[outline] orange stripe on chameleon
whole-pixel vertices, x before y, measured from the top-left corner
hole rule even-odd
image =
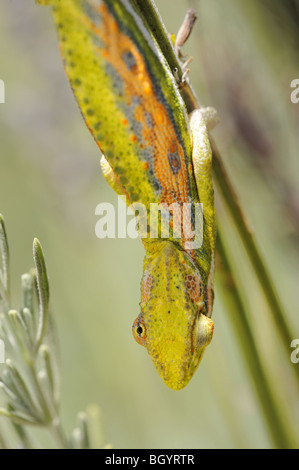
[[[157,98],[144,59],[131,39],[120,30],[116,21],[105,6],[101,5],[99,9],[103,19],[103,29],[96,31],[105,45],[105,49],[99,48],[99,52],[113,67],[122,79],[124,86],[124,96],[128,105],[132,103],[134,99],[139,99],[139,104],[136,105],[134,118],[142,126],[142,137],[146,146],[153,149],[152,153],[154,174],[161,184],[162,189],[161,202],[169,204],[175,202],[179,203],[190,202],[188,182],[188,172],[186,167],[183,148],[178,141],[175,130],[164,106]],[[152,125],[147,124],[150,118]],[[130,140],[135,140],[133,135]]]

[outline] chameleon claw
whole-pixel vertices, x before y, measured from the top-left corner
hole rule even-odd
[[[190,64],[189,63],[193,60],[193,57],[191,57],[185,61],[182,67],[183,71],[182,79],[181,80],[179,84],[179,88],[181,88],[185,86],[188,82],[188,77],[187,79],[189,72],[190,74],[190,69],[186,67]]]

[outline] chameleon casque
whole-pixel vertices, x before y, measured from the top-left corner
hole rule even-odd
[[[192,204],[201,202],[203,210],[202,245],[198,248],[189,248],[188,242],[193,238],[185,234],[180,238],[176,238],[172,229],[167,239],[145,237],[142,241],[146,250],[141,285],[141,311],[133,325],[133,334],[136,341],[146,348],[163,381],[174,390],[182,389],[192,377],[213,334],[213,322],[210,318],[212,312],[215,229],[214,197],[211,171],[212,157],[206,125],[213,119],[214,112],[210,108],[194,111],[188,116],[175,79],[148,26],[133,0],[38,0],[43,4],[51,5],[58,32],[60,48],[68,78],[86,123],[103,155],[101,164],[104,176],[117,193],[126,196],[127,204],[142,203],[149,213],[151,203],[157,203],[167,208],[174,202],[182,208],[188,202],[190,226],[194,229],[194,214]],[[169,209],[171,227],[174,221],[174,213]]]

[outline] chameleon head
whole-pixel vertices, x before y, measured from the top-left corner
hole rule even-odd
[[[142,293],[141,306],[141,312],[133,324],[133,333],[135,340],[146,348],[156,368],[164,382],[172,389],[177,390],[184,388],[192,377],[199,364],[206,346],[210,343],[213,333],[213,321],[206,315],[209,310],[207,305],[208,301],[207,287],[203,281],[199,272],[190,258],[186,253],[176,248],[173,243],[168,241],[164,243],[154,255],[146,256],[141,289]]]

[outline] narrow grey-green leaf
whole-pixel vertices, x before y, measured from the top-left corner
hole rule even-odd
[[[34,306],[33,302],[34,294],[34,277],[29,273],[24,273],[21,278],[22,296],[22,304],[23,308],[28,308],[32,313],[33,315],[34,311]]]
[[[11,329],[17,344],[23,353],[27,361],[32,361],[32,356],[31,352],[32,348],[32,343],[29,331],[27,326],[21,316],[20,313],[15,310],[10,310],[8,313],[8,318],[10,322]]]
[[[26,326],[27,331],[30,339],[30,343],[31,341],[32,345],[35,338],[35,332],[33,315],[29,309],[25,307],[21,310],[20,314],[23,321]]]
[[[2,284],[6,303],[9,304],[10,294],[10,290],[9,267],[9,250],[7,237],[6,232],[4,218],[0,213],[0,252],[2,265],[2,269],[0,271],[0,280]]]
[[[82,412],[80,412],[77,417],[78,421],[78,427],[80,431],[81,439],[81,448],[86,449],[88,449],[90,444],[89,441],[88,423],[88,419],[86,413]]]
[[[6,362],[7,368],[7,374],[11,384],[12,384],[12,389],[18,398],[20,403],[22,403],[24,410],[34,418],[40,420],[41,420],[41,414],[33,400],[26,384],[18,371],[9,358]]]
[[[43,424],[39,422],[31,419],[31,418],[21,414],[17,412],[9,411],[3,408],[0,408],[0,416],[3,416],[9,418],[15,422],[16,423],[22,425],[40,425]]]
[[[58,409],[59,405],[59,391],[57,390],[58,386],[53,369],[52,364],[49,347],[45,344],[41,345],[39,352],[41,357],[42,370],[43,369],[47,377],[48,387],[49,385],[49,391],[51,395],[53,404],[56,410]]]
[[[49,286],[47,274],[46,266],[42,249],[39,239],[35,238],[33,244],[33,256],[35,264],[36,270],[36,277],[38,293],[39,301],[39,316],[37,333],[36,340],[36,350],[38,350],[44,336],[46,330],[47,324],[48,315],[49,293]]]
[[[75,449],[82,449],[82,438],[81,433],[79,428],[75,428],[72,433],[71,440],[72,444],[72,448]]]
[[[102,418],[102,412],[100,407],[96,404],[89,404],[86,409],[86,413],[88,425],[89,447],[92,449],[100,449],[105,447],[105,437],[103,429]]]

